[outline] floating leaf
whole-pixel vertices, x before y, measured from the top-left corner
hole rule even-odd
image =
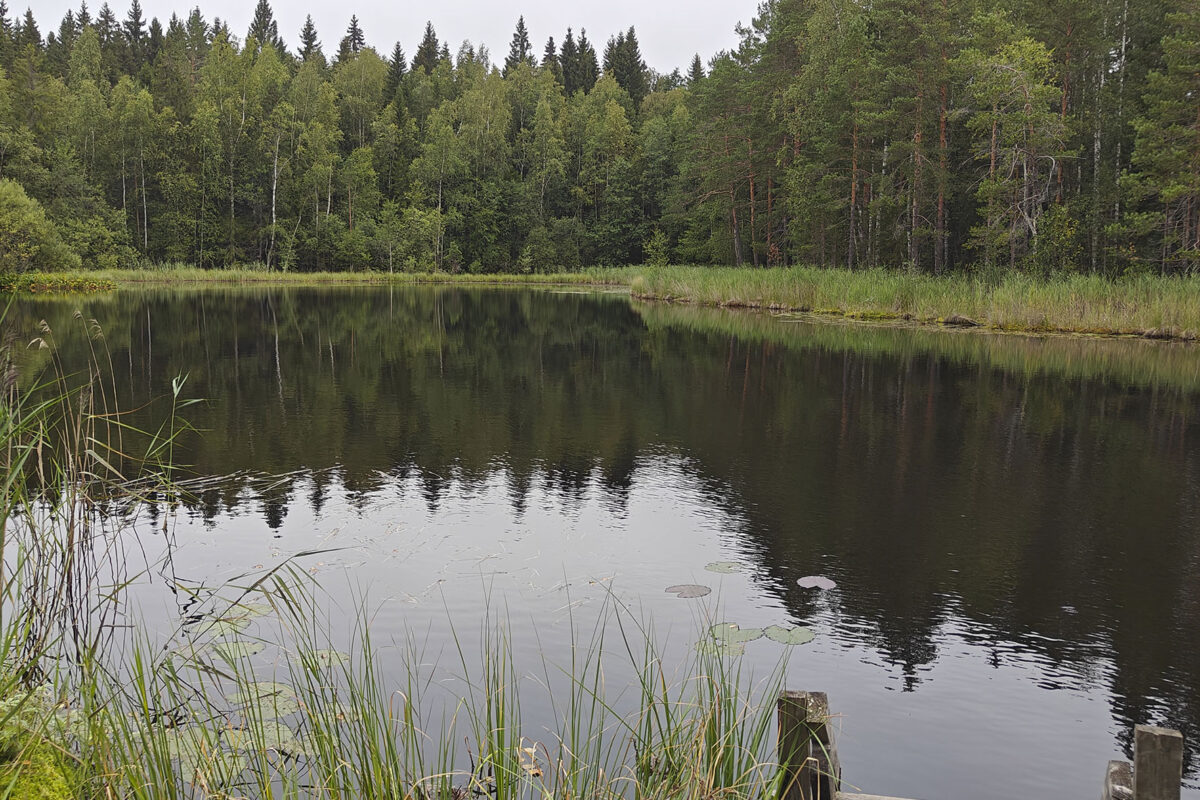
[[[696,648],[700,653],[708,655],[721,655],[740,656],[745,654],[745,644],[740,642],[726,643],[710,639],[703,639],[697,643]]]
[[[832,580],[828,578],[819,576],[809,576],[798,579],[797,583],[801,588],[814,588],[824,590],[831,590],[836,588],[836,583]]]
[[[694,599],[706,596],[711,593],[711,588],[706,586],[691,584],[668,587],[664,592],[675,595],[681,599]]]
[[[227,616],[235,618],[242,618],[251,619],[268,615],[272,613],[274,609],[269,603],[249,602],[241,602],[231,606],[227,612]]]
[[[724,574],[731,574],[739,571],[741,565],[736,562],[722,561],[724,562],[711,562],[705,566],[705,570],[713,573]]]
[[[727,645],[742,644],[759,639],[764,635],[764,631],[759,628],[742,629],[735,623],[718,623],[710,629],[711,636],[719,643]]]
[[[784,645],[795,646],[809,643],[814,639],[815,635],[812,629],[805,627],[794,627],[786,628],[775,624],[765,629],[763,633],[767,638]]]
[[[251,618],[247,616],[228,616],[199,623],[194,630],[197,635],[218,637],[234,635],[246,629],[251,623]]]
[[[294,655],[293,659],[303,664],[315,663],[317,668],[328,668],[342,665],[348,662],[350,658],[349,654],[341,651],[329,649],[329,650],[305,651]]]
[[[232,703],[239,707],[252,709],[252,713],[256,714],[266,719],[274,719],[284,717],[294,713],[300,709],[300,704],[292,688],[284,684],[268,682],[253,683],[227,698]]]
[[[212,650],[219,656],[229,662],[233,663],[258,654],[265,650],[265,645],[261,642],[237,640],[217,643],[212,646]]]
[[[290,757],[298,757],[307,755],[310,749],[309,743],[289,726],[276,720],[269,720],[250,728],[232,729],[226,733],[226,738],[231,747],[239,749],[254,749],[273,750]]]

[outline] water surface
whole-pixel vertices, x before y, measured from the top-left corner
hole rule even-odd
[[[178,578],[212,585],[311,548],[339,548],[302,562],[330,591],[330,618],[351,615],[356,599],[369,596],[377,638],[417,631],[435,652],[448,644],[448,620],[477,622],[488,609],[504,608],[518,651],[561,660],[570,649],[569,624],[616,598],[642,609],[667,639],[688,647],[706,613],[748,626],[803,624],[816,628],[816,641],[790,653],[788,686],[826,691],[840,719],[845,780],[866,792],[928,798],[1096,795],[1108,759],[1128,756],[1132,724],[1152,721],[1200,738],[1200,349],[1151,342],[1024,338],[813,322],[797,318],[639,305],[620,295],[548,291],[407,287],[401,288],[145,290],[84,299],[22,301],[9,318],[19,336],[32,339],[47,319],[65,371],[83,370],[89,359],[84,321],[95,318],[103,332],[102,362],[116,375],[117,402],[145,425],[162,418],[172,379],[186,374],[184,395],[206,399],[185,414],[202,433],[181,438],[176,458],[198,476],[222,476],[173,522]],[[150,623],[169,628],[175,608],[161,581],[140,592]],[[762,640],[747,646],[746,665],[765,675],[782,655],[782,647]],[[674,600],[663,588],[693,581],[716,590],[702,601]],[[828,575],[839,587],[829,593],[799,588],[805,575]],[[49,350],[22,356],[27,374],[49,365]],[[710,561],[736,561],[740,571],[722,576],[703,569]]]

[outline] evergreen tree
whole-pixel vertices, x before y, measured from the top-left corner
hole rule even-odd
[[[699,54],[696,54],[693,59],[688,74],[688,85],[694,87],[705,78],[706,75],[703,63]]]
[[[27,48],[31,48],[36,52],[40,52],[43,47],[43,40],[31,9],[27,9],[22,22],[14,34],[17,56],[22,55]]]
[[[317,60],[323,64],[324,58],[316,29],[311,15],[307,15],[304,25],[300,33],[300,46],[299,56],[302,62]]]
[[[578,84],[577,88],[588,94],[595,86],[600,74],[599,62],[597,54],[594,48],[587,38],[585,29],[581,29],[578,47],[578,67],[577,76]]]
[[[437,67],[439,56],[440,45],[433,25],[430,20],[426,26],[423,38],[418,47],[412,63],[412,71],[422,70],[427,75],[432,74]]]
[[[1165,69],[1150,73],[1144,99],[1146,111],[1134,124],[1136,140],[1131,173],[1124,179],[1132,197],[1145,209],[1128,217],[1127,228],[1154,246],[1145,253],[1163,274],[1200,272],[1200,129],[1197,99],[1200,95],[1200,6],[1183,4],[1184,10],[1167,16],[1171,32],[1162,41]]]
[[[583,87],[579,69],[579,50],[572,29],[568,27],[559,56],[559,62],[565,94],[570,97]]]
[[[640,106],[641,102],[649,92],[648,70],[640,52],[640,47],[636,37],[635,29],[631,27],[628,31],[610,39],[606,48],[604,59],[604,74],[613,76],[618,84],[628,92],[636,108]]]
[[[11,69],[14,53],[13,26],[9,16],[9,10],[5,0],[0,0],[0,68],[7,70]]]
[[[400,42],[395,42],[392,55],[388,63],[388,69],[383,96],[389,100],[395,99],[397,92],[400,88],[404,77],[407,71],[407,60]]]
[[[92,20],[86,0],[81,0],[80,10],[76,15],[77,24],[80,30],[89,26],[92,24]]]
[[[286,52],[285,44],[279,34],[278,25],[268,0],[258,0],[246,38],[255,40],[259,49],[269,43],[280,55]]]
[[[563,85],[563,74],[559,58],[558,48],[552,35],[548,40],[545,46],[542,59],[541,67],[545,70],[549,71],[554,78],[556,83]]]
[[[365,45],[365,38],[357,19],[357,15],[352,15],[345,37],[341,41],[337,58],[337,63],[343,63],[359,53]]]
[[[506,76],[522,62],[532,64],[532,45],[523,16],[520,16],[510,45],[510,50],[505,62],[503,73]]]
[[[123,28],[126,44],[126,52],[128,71],[132,74],[137,74],[145,60],[145,52],[146,24],[141,5],[139,0],[132,0]]]

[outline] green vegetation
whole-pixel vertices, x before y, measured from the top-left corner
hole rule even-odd
[[[110,7],[69,13],[44,37],[32,12],[14,21],[0,5],[0,177],[23,187],[27,203],[6,183],[7,220],[35,219],[36,241],[4,257],[22,268],[80,263],[104,269],[180,261],[206,268],[253,262],[282,271],[571,272],[583,266],[673,263],[906,269],[940,275],[979,265],[996,273],[1192,273],[1200,264],[1200,131],[1195,122],[1200,16],[1190,0],[1155,3],[894,0],[874,3],[767,0],[734,49],[665,74],[647,68],[633,27],[617,33],[598,51],[582,30],[537,47],[522,18],[505,58],[493,61],[481,42],[452,50],[429,24],[411,61],[399,43],[377,51],[355,17],[337,47],[324,48],[311,18],[294,41],[280,29],[267,2],[259,2],[245,35],[195,9],[185,16],[147,20],[136,1],[121,20]],[[417,31],[386,31],[401,40]]]
[[[648,269],[633,280],[631,289],[637,297],[722,306],[833,314],[868,320],[909,320],[926,323],[977,324],[998,330],[1142,335],[1152,338],[1195,338],[1200,335],[1200,280],[1194,277],[1179,278],[1137,277],[1114,282],[1099,276],[1064,276],[1046,281],[1023,275],[1005,275],[992,282],[973,276],[938,277],[881,270],[850,271],[807,268],[760,270],[705,268]]]

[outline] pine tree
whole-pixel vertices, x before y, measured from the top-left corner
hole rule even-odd
[[[688,85],[694,87],[705,78],[706,74],[700,55],[696,54],[692,61],[688,76]]]
[[[563,74],[559,58],[558,50],[554,38],[551,36],[546,43],[543,54],[541,66],[543,69],[548,71],[553,75],[556,83],[563,85]]]
[[[523,16],[520,16],[510,45],[510,51],[506,59],[503,74],[506,76],[522,62],[532,64],[532,46]]]
[[[254,39],[260,49],[269,43],[281,56],[286,49],[283,41],[279,34],[278,25],[268,0],[258,0],[255,10],[247,35],[248,39]]]
[[[407,60],[400,42],[395,42],[393,53],[389,61],[387,77],[385,83],[385,98],[389,100],[394,99],[400,87],[407,70]]]
[[[302,61],[306,62],[318,59],[323,63],[324,59],[321,49],[321,45],[311,15],[307,15],[304,25],[300,33],[300,47],[299,56]]]
[[[423,39],[419,45],[413,60],[412,67],[413,71],[423,70],[426,75],[432,74],[438,65],[440,45],[431,20],[426,26]]]

